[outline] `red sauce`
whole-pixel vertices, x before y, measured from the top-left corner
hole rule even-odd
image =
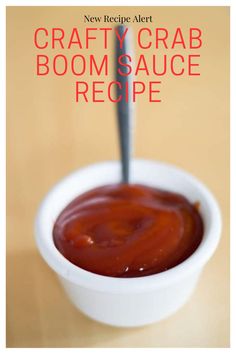
[[[196,206],[192,204],[182,195],[157,189],[142,185],[113,184],[91,190],[77,197],[62,211],[55,223],[53,231],[54,242],[58,250],[72,263],[84,269],[98,274],[115,277],[136,277],[149,275],[161,272],[173,267],[180,263],[190,256],[200,244],[203,234],[203,223]]]

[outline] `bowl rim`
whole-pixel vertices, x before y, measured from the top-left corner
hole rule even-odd
[[[105,167],[112,168],[119,165],[119,161],[104,161],[82,167],[63,178],[49,191],[41,203],[36,216],[35,225],[35,234],[37,246],[41,255],[49,266],[61,277],[72,283],[85,288],[102,292],[115,293],[126,293],[143,292],[167,286],[187,277],[193,273],[200,271],[213,254],[219,242],[222,224],[220,210],[217,202],[215,198],[208,188],[199,180],[195,176],[172,164],[148,159],[132,159],[131,165],[140,165],[143,167],[156,168],[160,167],[179,174],[180,177],[187,178],[189,182],[201,192],[204,197],[211,216],[210,225],[208,232],[204,233],[204,239],[192,255],[178,265],[163,272],[151,275],[131,278],[121,278],[99,275],[83,269],[75,265],[65,258],[57,249],[53,242],[51,232],[45,229],[45,221],[47,222],[48,213],[50,206],[59,190],[62,186],[69,185],[72,180],[82,173],[92,173],[96,170]]]

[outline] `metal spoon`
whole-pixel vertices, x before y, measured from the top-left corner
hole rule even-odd
[[[132,55],[131,48],[130,27],[125,36],[123,43],[122,48],[120,48],[120,42],[116,35],[116,54],[115,58],[116,68],[116,81],[120,82],[121,88],[117,86],[117,99],[121,94],[122,98],[117,104],[117,112],[118,124],[119,136],[120,148],[122,171],[122,183],[129,183],[130,171],[131,148],[132,146],[131,136],[133,113],[133,105],[131,97],[132,93],[132,78],[131,74],[126,76],[121,75],[118,71],[119,67],[123,74],[128,72],[128,68],[119,64],[118,59],[120,56],[125,54]],[[127,27],[121,25],[116,27],[121,39],[127,29]],[[127,57],[122,57],[122,63],[131,65]],[[128,102],[126,102],[126,84],[129,88],[128,92],[129,96]]]

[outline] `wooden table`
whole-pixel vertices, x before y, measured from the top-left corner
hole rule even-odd
[[[119,8],[119,14],[153,16],[154,22],[145,26],[156,27],[168,27],[171,31],[178,26],[187,29],[190,25],[204,28],[204,45],[201,51],[201,77],[162,77],[162,102],[149,104],[144,98],[139,100],[136,107],[135,147],[134,156],[165,161],[176,164],[194,174],[210,187],[219,202],[223,219],[223,230],[220,244],[214,256],[206,267],[195,292],[188,303],[174,315],[160,323],[137,329],[118,329],[99,324],[85,317],[71,305],[59,284],[55,275],[42,260],[36,248],[34,237],[34,220],[39,203],[50,188],[61,178],[76,169],[94,162],[118,158],[118,150],[114,104],[109,102],[93,104],[87,103],[76,103],[74,99],[74,85],[76,78],[71,75],[63,77],[37,77],[35,73],[35,57],[38,52],[33,45],[33,30],[38,27],[62,27],[68,31],[74,26],[84,28],[83,15],[117,14],[117,8],[9,7],[7,11],[7,140],[7,347],[229,347],[229,7],[170,8]],[[100,43],[94,43],[93,54],[100,56]],[[91,83],[92,78],[86,74],[83,79]],[[134,33],[141,24],[133,24]],[[52,50],[46,50],[47,55],[55,55]],[[153,55],[151,51],[146,53],[147,57]],[[104,80],[112,80],[111,75]],[[137,47],[136,53],[141,54]]]

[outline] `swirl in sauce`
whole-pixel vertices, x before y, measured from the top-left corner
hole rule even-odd
[[[138,184],[114,184],[100,187],[89,191],[77,197],[61,212],[54,225],[53,234],[54,243],[62,255],[74,264],[88,271],[106,276],[119,277],[136,277],[149,275],[161,272],[173,267],[182,262],[192,254],[200,244],[203,234],[203,222],[196,205],[191,203],[182,195]]]

